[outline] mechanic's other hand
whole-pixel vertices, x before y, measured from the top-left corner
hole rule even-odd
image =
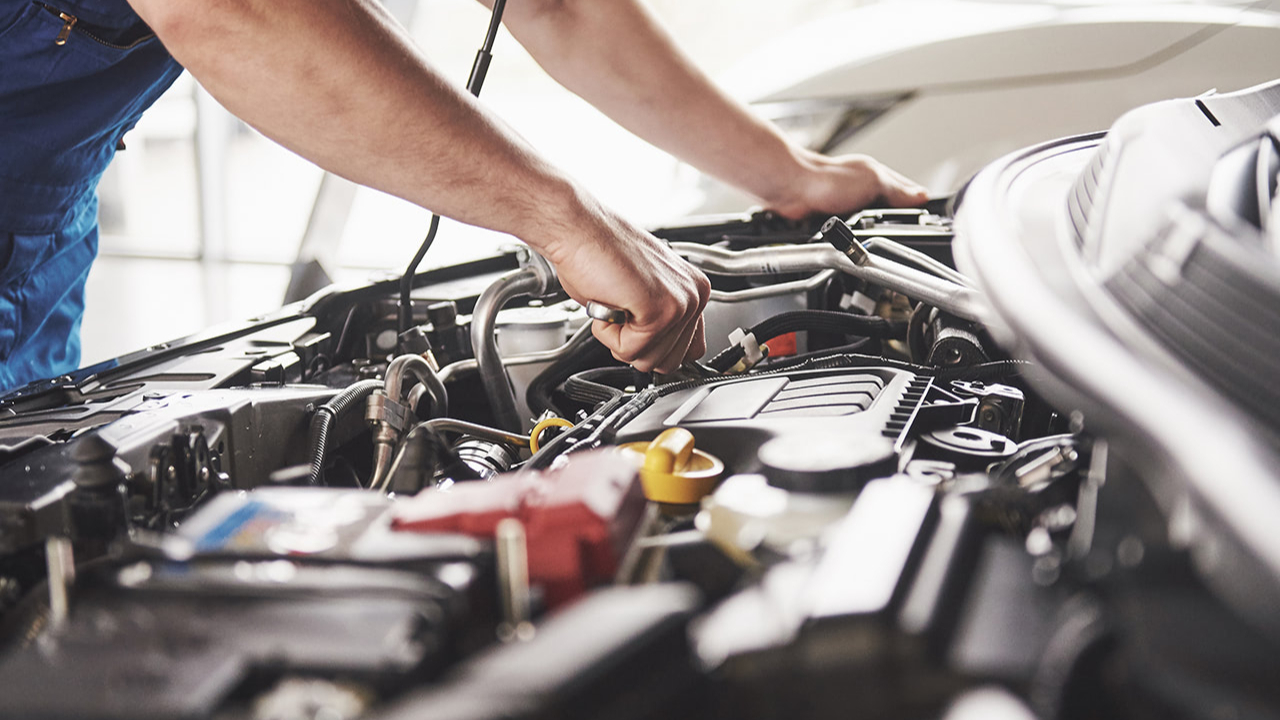
[[[891,207],[912,207],[921,205],[929,199],[926,189],[871,157],[864,155],[847,155],[831,157],[805,150],[799,156],[801,169],[796,180],[783,191],[785,195],[775,199],[766,199],[771,209],[789,218],[798,219],[813,213],[830,214],[842,214],[862,209],[877,201],[883,201]]]
[[[611,351],[614,357],[642,371],[674,372],[684,361],[699,359],[706,351],[702,314],[710,293],[710,283],[702,273],[654,237],[605,209],[596,209],[586,226],[575,227],[570,235],[542,248],[543,253],[556,267],[563,288],[579,303],[594,301],[629,312],[628,321],[621,326],[593,320],[593,334]]]

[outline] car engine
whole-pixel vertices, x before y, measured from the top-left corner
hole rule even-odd
[[[1274,408],[1212,364],[1214,343],[1144,361],[1145,351],[1191,332],[1163,315],[1152,338],[1131,323],[1109,336],[1176,396],[1204,398],[1225,417],[1190,455],[1159,445],[1159,426],[1197,423],[1192,415],[1159,416],[1162,395],[1089,388],[1125,378],[1123,363],[1076,367],[1095,351],[1073,336],[1073,315],[1023,321],[1018,298],[1067,289],[1069,275],[1014,293],[1047,258],[1035,240],[1059,236],[1046,216],[1077,218],[1078,243],[1128,269],[1116,244],[1100,249],[1100,207],[1132,246],[1155,229],[1156,201],[1192,193],[1165,172],[1166,193],[1145,187],[1135,216],[1122,192],[1150,137],[1118,125],[1111,135],[1073,139],[1077,166],[1043,171],[1078,194],[1051,196],[1046,212],[1022,195],[1001,195],[1042,156],[1061,163],[1063,144],[1040,147],[991,167],[964,194],[917,209],[870,209],[851,216],[792,221],[768,213],[700,219],[654,232],[712,279],[707,358],[670,375],[643,374],[615,361],[593,336],[587,310],[566,297],[547,261],[522,248],[413,276],[409,307],[394,282],[326,290],[276,313],[155,347],[10,393],[0,401],[0,710],[2,718],[252,718],[256,720],[407,718],[887,717],[900,718],[1272,717],[1277,713],[1276,542],[1264,530],[1276,485]],[[1155,123],[1190,144],[1223,128],[1256,140],[1280,97],[1275,87],[1176,104],[1176,112],[1214,118],[1190,131]],[[1269,182],[1263,208],[1271,207],[1278,161],[1274,136],[1244,163]],[[1145,305],[1119,273],[1109,279],[1122,300],[1147,311],[1173,307],[1177,291]],[[1035,257],[1026,268],[1001,267],[1022,250],[997,243],[1006,216],[1024,219],[1011,241]],[[1256,507],[1215,506],[1215,482],[1241,489]],[[1240,462],[1232,446],[1257,461],[1227,479],[1199,475]],[[1157,411],[1154,420],[1123,412],[1135,400]],[[1212,138],[1199,154],[1216,160],[1227,141]],[[1235,422],[1250,444],[1220,440]]]

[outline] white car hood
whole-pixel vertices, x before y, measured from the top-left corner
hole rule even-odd
[[[720,81],[735,96],[756,102],[849,97],[849,88],[857,88],[859,95],[878,95],[979,84],[986,86],[1029,81],[1042,82],[1056,76],[1099,75],[1137,71],[1163,54],[1178,51],[1234,24],[1278,25],[1277,15],[1233,4],[1122,2],[1109,4],[976,2],[952,0],[897,0],[859,8],[805,25],[760,49],[722,76]]]

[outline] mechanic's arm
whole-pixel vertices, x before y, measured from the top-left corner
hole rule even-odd
[[[640,369],[672,369],[685,359],[703,354],[701,310],[710,291],[707,279],[655,239],[602,206],[560,171],[546,163],[516,134],[486,113],[470,96],[439,77],[400,27],[375,0],[128,0],[171,52],[228,109],[272,138],[324,168],[359,183],[391,193],[455,219],[514,234],[544,254],[556,266],[566,290],[579,301],[595,300],[628,310],[633,320],[623,327],[599,328],[598,333],[616,356]]]
[[[745,107],[721,92],[681,53],[639,0],[509,0],[504,17],[511,32],[555,79],[637,135],[706,172],[756,195],[773,209],[794,218],[810,212],[839,213],[863,207],[879,197],[896,206],[918,205],[928,199],[923,188],[867,156],[826,157],[791,144],[776,128],[751,114]]]

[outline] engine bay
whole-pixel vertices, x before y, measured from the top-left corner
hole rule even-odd
[[[524,249],[414,275],[410,331],[400,333],[396,283],[327,290],[271,315],[152,348],[9,394],[0,409],[0,717],[31,718],[345,718],[938,717],[1222,717],[1220,708],[1276,708],[1274,646],[1204,585],[1184,546],[1169,538],[1166,504],[1078,408],[1043,397],[1043,370],[994,340],[984,293],[952,260],[954,198],[916,210],[869,209],[852,217],[790,221],[767,213],[708,219],[654,232],[712,279],[707,358],[668,376],[640,373],[615,361],[593,336],[586,310],[564,296],[548,263]]]

